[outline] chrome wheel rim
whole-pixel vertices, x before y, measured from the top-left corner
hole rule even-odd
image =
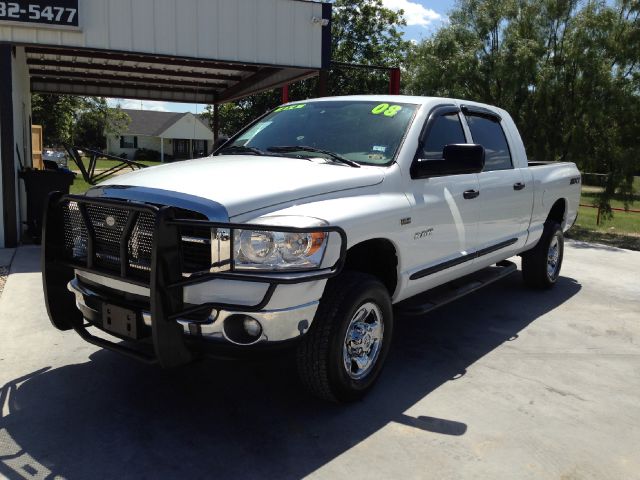
[[[368,375],[374,367],[381,351],[384,329],[383,318],[381,310],[377,305],[371,302],[367,302],[359,307],[354,314],[347,328],[343,346],[343,365],[348,375],[355,380],[361,379]]]
[[[560,252],[560,244],[558,236],[554,235],[550,242],[547,257],[547,275],[550,280],[554,280],[557,275],[558,268],[559,264]]]

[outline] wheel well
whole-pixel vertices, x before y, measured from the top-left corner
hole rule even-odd
[[[562,225],[564,221],[565,217],[566,207],[566,203],[565,199],[559,199],[553,205],[547,218],[547,220],[553,220],[559,224]]]
[[[393,295],[397,285],[397,267],[398,261],[396,249],[392,243],[386,239],[370,239],[355,245],[348,250],[344,269],[366,273],[376,276],[387,288],[390,295]]]

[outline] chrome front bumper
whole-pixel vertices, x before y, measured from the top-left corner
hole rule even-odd
[[[297,338],[307,332],[312,322],[319,304],[318,300],[305,304],[283,309],[267,310],[252,312],[213,310],[206,322],[195,322],[188,319],[178,318],[175,322],[182,326],[185,336],[241,346],[247,346],[270,342],[280,342]],[[261,325],[261,333],[255,340],[248,342],[239,342],[234,340],[225,326],[240,316],[253,318]],[[105,296],[80,283],[76,278],[67,284],[67,289],[75,295],[77,308],[85,312],[90,312],[97,317],[101,317],[101,312],[89,306],[87,301],[88,297],[98,301],[110,301]],[[148,328],[152,326],[151,312],[140,308],[139,312],[143,322]]]

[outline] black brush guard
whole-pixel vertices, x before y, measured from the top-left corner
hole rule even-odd
[[[51,323],[60,330],[75,330],[86,342],[127,355],[148,363],[158,363],[165,367],[181,365],[192,361],[192,353],[185,345],[183,327],[175,321],[191,314],[214,309],[249,312],[263,310],[279,284],[290,284],[330,278],[338,274],[344,265],[347,240],[345,232],[341,228],[332,226],[313,227],[313,231],[332,232],[339,234],[341,241],[339,260],[331,267],[321,270],[291,273],[255,274],[234,272],[233,267],[228,271],[202,274],[185,278],[182,273],[179,227],[184,226],[229,229],[232,236],[233,229],[272,230],[304,234],[310,230],[304,228],[226,223],[176,218],[175,207],[157,206],[138,202],[71,195],[55,192],[50,195],[45,211],[42,236],[42,266],[45,301]],[[153,354],[92,335],[87,329],[88,325],[75,303],[75,295],[67,290],[67,284],[75,277],[74,270],[86,271],[149,288]],[[120,238],[120,275],[96,265],[95,234],[86,212],[87,205],[117,208],[128,211],[127,225]],[[183,300],[183,289],[187,286],[208,281],[217,278],[270,284],[263,299],[253,306],[218,303],[207,303],[199,305],[184,305]],[[155,218],[149,282],[132,275],[128,266],[128,243],[135,217],[143,213],[151,214]],[[69,258],[65,250],[63,205],[69,202],[77,202],[88,235],[86,262],[79,262]]]

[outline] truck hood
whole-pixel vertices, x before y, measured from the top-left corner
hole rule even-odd
[[[181,193],[214,201],[225,207],[230,217],[271,206],[338,191],[374,185],[383,181],[384,171],[381,167],[365,166],[357,168],[330,163],[318,163],[297,158],[245,155],[226,155],[178,162],[143,169],[114,177],[100,184],[100,186],[125,186],[150,188]]]

